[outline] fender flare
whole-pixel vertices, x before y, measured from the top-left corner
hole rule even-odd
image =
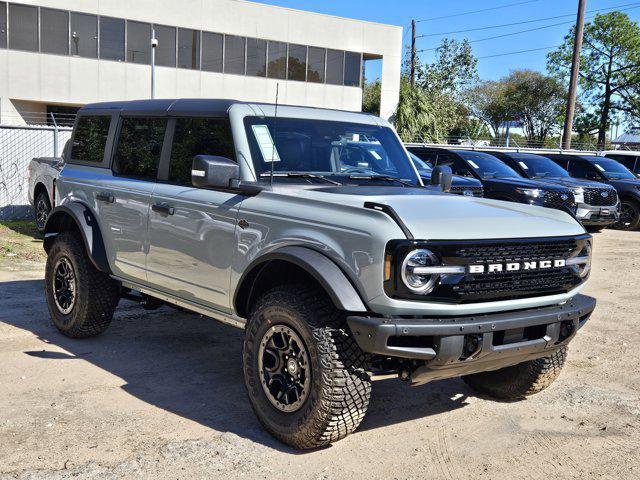
[[[246,292],[245,280],[250,281],[249,290],[246,296],[247,301],[251,298],[253,284],[263,269],[272,261],[281,260],[289,262],[301,268],[317,281],[327,293],[335,306],[339,309],[350,312],[364,312],[368,311],[361,297],[352,283],[341,269],[328,257],[312,249],[299,246],[289,246],[280,248],[257,258],[246,268],[238,283],[238,287],[235,292],[233,301],[236,311],[240,311],[238,303],[241,292]],[[250,274],[253,278],[247,279]]]
[[[91,210],[86,206],[79,202],[72,201],[56,207],[51,211],[45,225],[45,230],[44,249],[48,253],[57,235],[69,227],[69,222],[73,222],[82,236],[86,251],[91,261],[96,268],[101,271],[110,274],[112,273],[107,259],[106,251],[102,235],[97,221]]]

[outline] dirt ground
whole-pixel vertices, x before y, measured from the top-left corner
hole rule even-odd
[[[327,449],[298,453],[273,440],[259,425],[245,396],[241,368],[241,331],[193,314],[179,313],[169,308],[148,312],[131,303],[121,302],[110,329],[99,338],[76,341],[60,336],[50,322],[43,294],[43,257],[39,255],[40,244],[23,225],[0,226],[0,354],[0,479],[141,478],[303,478],[307,479],[360,478],[401,479],[417,478],[640,479],[640,328],[638,288],[640,284],[640,232],[607,231],[595,235],[595,259],[587,293],[599,298],[596,312],[571,345],[568,363],[558,381],[543,393],[522,401],[503,404],[475,395],[461,380],[451,379],[413,388],[393,378],[376,379],[368,415],[357,432]]]

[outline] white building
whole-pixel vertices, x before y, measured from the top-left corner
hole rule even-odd
[[[381,116],[389,118],[398,103],[403,31],[398,27],[276,7],[240,0],[22,0],[17,2],[0,1],[0,123],[28,122],[34,115],[44,117],[50,112],[62,112],[89,102],[149,98],[151,93],[151,37],[153,28],[157,41],[155,98],[202,97],[274,102],[278,82],[280,103],[359,111],[362,103],[362,62],[373,59],[382,60]]]

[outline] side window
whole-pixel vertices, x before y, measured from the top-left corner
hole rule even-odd
[[[99,163],[103,161],[105,147],[109,131],[111,116],[101,115],[103,116],[80,116],[75,127],[73,142],[71,149],[70,162],[79,161]]]
[[[116,174],[147,179],[155,179],[156,177],[165,133],[166,119],[158,118],[125,118],[122,121],[116,152],[115,152],[113,169]]]
[[[228,119],[185,118],[178,118],[176,122],[171,153],[168,180],[173,183],[191,186],[191,171],[193,159],[196,155],[212,155],[225,157],[235,161],[235,152],[230,124]]]
[[[635,164],[636,158],[635,156],[623,155],[610,154],[605,157],[610,158],[622,164],[630,170],[633,171]]]
[[[574,160],[571,160],[569,164],[569,173],[574,177],[580,178],[591,179],[598,178],[598,176],[593,170],[588,163]]]

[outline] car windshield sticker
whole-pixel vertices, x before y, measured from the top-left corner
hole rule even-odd
[[[383,158],[374,150],[369,150],[370,154],[377,160],[381,160]]]
[[[604,172],[605,170],[602,166],[596,163],[594,164],[596,168],[597,168],[601,171]]]
[[[521,167],[526,170],[528,169],[528,167],[524,162],[520,161],[518,162]]]
[[[476,163],[471,160],[468,160],[468,162],[473,168],[478,169],[479,169],[479,167]]]
[[[252,129],[265,162],[276,162],[280,161],[280,158],[267,125],[253,125]]]

